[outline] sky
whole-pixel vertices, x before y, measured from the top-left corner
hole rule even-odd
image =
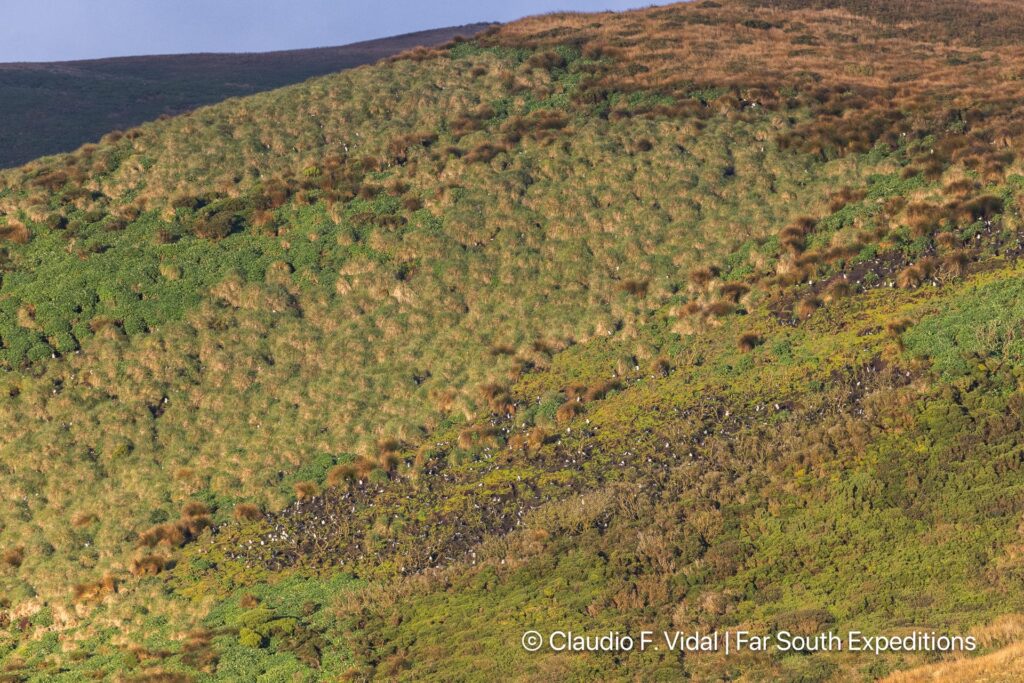
[[[0,62],[25,61],[54,61],[131,55],[200,52],[247,52],[331,46],[428,29],[486,21],[509,21],[528,15],[554,11],[584,11],[619,10],[668,3],[666,0],[354,0],[0,0]]]

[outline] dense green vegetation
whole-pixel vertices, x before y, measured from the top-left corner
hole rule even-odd
[[[812,9],[755,9],[742,1],[694,3],[619,15],[558,15],[530,19],[460,42],[153,123],[0,175],[0,587],[0,656],[11,679],[293,680],[678,679],[872,680],[937,659],[909,654],[585,655],[522,650],[521,632],[752,629],[974,632],[986,654],[1019,641],[1022,480],[1021,195],[1015,80],[1000,94],[970,88],[1005,74],[1010,56],[960,44],[953,62],[941,30],[913,43],[895,25],[880,38],[870,20]],[[886,88],[922,68],[934,77],[898,92]],[[961,111],[946,108],[951,88],[967,98]]]

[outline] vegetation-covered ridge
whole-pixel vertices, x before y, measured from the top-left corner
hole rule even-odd
[[[0,549],[3,553],[0,653],[10,679],[305,680],[538,678],[872,680],[903,670],[977,672],[1018,658],[1024,597],[1019,576],[1024,298],[1022,288],[1021,54],[1011,7],[999,32],[985,22],[992,4],[979,1],[974,29],[951,36],[953,3],[903,3],[900,11],[871,13],[872,2],[765,3],[705,1],[619,14],[545,15],[381,63],[140,127],[0,175],[0,364]],[[523,630],[589,632],[727,628],[901,632],[917,628],[977,634],[984,656],[961,664],[925,654],[603,655],[523,651]]]
[[[424,31],[335,47],[279,51],[266,53],[157,55],[43,63],[0,63],[0,169],[17,166],[41,156],[70,151],[87,142],[94,142],[114,128],[126,129],[161,116],[172,116],[232,97],[247,96],[360,65],[370,64],[416,46],[437,46],[457,36],[471,36],[488,27],[486,23]]]

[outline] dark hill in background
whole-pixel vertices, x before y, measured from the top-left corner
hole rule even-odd
[[[337,47],[244,54],[197,54],[133,57],[65,62],[0,64],[0,167],[11,167],[44,155],[69,151],[112,130],[128,128],[165,114],[177,114],[231,97],[248,95],[302,81],[308,78],[371,63],[413,47],[439,45],[459,35],[473,36],[488,25],[475,24],[413,33]]]

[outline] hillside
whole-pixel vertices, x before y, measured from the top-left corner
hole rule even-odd
[[[1024,175],[1017,151],[1024,142],[1024,10],[995,0],[924,2],[706,0],[619,14],[557,14],[530,18],[443,45],[108,135],[97,143],[0,173],[0,651],[9,680],[790,680],[1012,680],[1023,642],[1024,282],[1022,278]],[[914,630],[976,637],[977,655],[909,652],[613,653],[525,652],[524,631],[596,634],[650,630],[908,634]]]
[[[193,54],[133,57],[45,63],[0,63],[0,169],[15,166],[45,155],[71,151],[82,144],[94,142],[111,130],[122,130],[162,116],[172,116],[233,97],[246,96],[377,61],[417,46],[435,46],[460,35],[468,37],[487,27],[486,23],[425,31],[336,47],[247,54]]]

